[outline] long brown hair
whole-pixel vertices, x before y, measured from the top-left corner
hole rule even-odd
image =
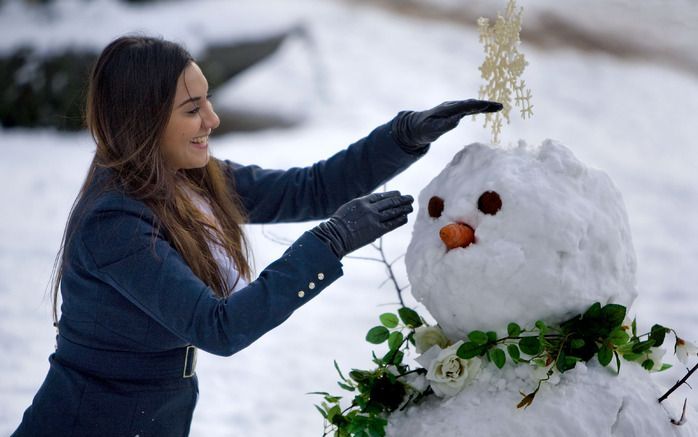
[[[124,36],[113,41],[103,50],[92,70],[88,87],[85,118],[87,127],[96,144],[96,151],[86,178],[73,205],[54,266],[53,283],[53,314],[55,323],[58,317],[58,296],[68,244],[75,226],[70,224],[79,219],[76,205],[85,200],[86,194],[94,182],[98,167],[110,169],[111,184],[144,203],[153,211],[164,234],[199,278],[213,289],[217,296],[225,298],[236,284],[228,284],[209,248],[208,242],[217,242],[234,262],[240,277],[249,280],[251,272],[248,247],[241,226],[245,219],[240,202],[234,190],[229,189],[219,161],[211,158],[204,168],[178,171],[177,175],[167,171],[159,143],[172,111],[177,81],[184,69],[194,58],[180,45],[162,39],[140,36]],[[208,201],[219,225],[214,225],[195,207],[185,189],[185,185]]]

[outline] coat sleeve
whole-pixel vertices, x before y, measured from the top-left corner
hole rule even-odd
[[[136,207],[137,201],[129,200],[118,205],[102,206],[87,217],[80,232],[79,260],[99,279],[105,282],[160,324],[185,341],[213,354],[228,356],[244,348],[288,318],[295,310],[318,294],[331,283],[342,275],[341,264],[335,255],[313,235],[306,232],[288,248],[281,258],[272,263],[249,285],[225,299],[220,299],[194,274],[180,255],[156,229],[153,214],[144,206]]]
[[[244,166],[228,161],[220,161],[231,188],[240,196],[250,223],[294,222],[327,218],[341,205],[352,199],[369,193],[402,171],[426,153],[425,149],[416,154],[406,153],[394,139],[390,131],[391,122],[375,129],[367,136],[327,159],[305,168],[293,168],[286,170],[269,170],[252,165]]]

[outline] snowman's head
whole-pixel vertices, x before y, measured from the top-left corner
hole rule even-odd
[[[582,311],[595,302],[630,305],[636,296],[635,279],[636,262],[627,217],[621,195],[604,172],[584,167],[565,146],[547,140],[540,147],[532,148],[522,143],[516,148],[505,150],[476,143],[465,147],[442,172],[425,187],[419,196],[419,210],[406,256],[407,271],[414,296],[422,302],[451,339],[463,338],[472,329],[502,331],[510,321],[529,326],[539,319],[553,324]]]

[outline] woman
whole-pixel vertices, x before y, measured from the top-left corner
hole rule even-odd
[[[500,104],[482,101],[448,102],[426,112],[402,112],[393,120],[334,156],[309,167],[278,171],[217,160],[209,156],[208,136],[220,123],[208,98],[208,82],[191,56],[179,45],[158,39],[126,36],[113,41],[103,51],[91,72],[85,119],[98,148],[67,223],[54,286],[54,318],[60,286],[62,302],[55,353],[50,356],[50,370],[14,435],[21,436],[176,436],[187,435],[198,393],[195,371],[196,348],[229,357],[275,327],[341,275],[341,257],[407,222],[413,198],[394,192],[366,195],[422,156],[437,137],[456,126],[463,115],[502,109]],[[252,282],[241,224],[286,222],[321,219],[332,217],[304,234]]]

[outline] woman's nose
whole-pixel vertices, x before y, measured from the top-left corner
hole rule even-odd
[[[200,111],[202,123],[206,129],[210,129],[212,130],[217,128],[220,124],[220,120],[213,108],[209,103],[207,110]]]

